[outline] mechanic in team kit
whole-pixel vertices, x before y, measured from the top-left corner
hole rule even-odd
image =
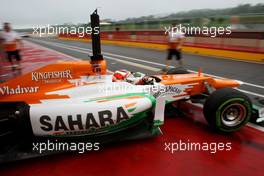
[[[166,69],[167,71],[173,57],[174,55],[178,61],[180,66],[184,65],[183,64],[182,59],[182,52],[181,54],[182,47],[184,40],[185,36],[183,32],[178,28],[176,24],[172,24],[172,29],[169,33],[168,38],[168,54],[166,62]]]
[[[20,63],[21,59],[20,50],[20,46],[22,46],[22,43],[21,38],[16,32],[12,30],[10,23],[4,23],[3,27],[3,31],[0,34],[0,40],[7,57],[8,61],[12,64],[12,69],[15,70],[16,68],[20,69]],[[15,62],[14,63],[13,58],[15,58]]]

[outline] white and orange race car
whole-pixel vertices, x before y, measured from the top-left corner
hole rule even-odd
[[[188,73],[184,70],[178,69],[171,70],[166,74],[147,76],[141,73],[134,73],[124,70],[117,71],[112,74],[107,73],[106,62],[100,53],[100,40],[99,35],[93,35],[93,55],[90,61],[59,62],[48,65],[0,84],[0,147],[7,143],[22,140],[22,144],[36,140],[48,139],[75,140],[79,139],[108,141],[118,139],[129,139],[160,134],[159,126],[164,123],[164,116],[165,106],[172,103],[184,101],[194,101],[201,100],[200,103],[203,107],[204,116],[211,127],[216,130],[224,132],[230,132],[237,131],[249,121],[253,111],[250,99],[244,94],[233,88],[239,87],[241,81],[226,79],[218,79],[205,75],[200,72],[196,73]],[[99,18],[96,12],[91,15]],[[92,25],[99,25],[98,23]]]

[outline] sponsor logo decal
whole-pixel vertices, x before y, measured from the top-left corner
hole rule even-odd
[[[21,87],[20,85],[16,86],[18,87],[12,88],[8,86],[0,87],[0,94],[4,95],[8,95],[21,94],[34,93],[38,92],[39,88],[40,87]]]
[[[70,79],[72,78],[71,71],[69,70],[64,70],[66,71],[61,71],[45,72],[33,72],[31,73],[32,77],[32,81],[33,81],[46,80],[44,81],[51,79],[61,79],[66,78]]]
[[[48,132],[53,131],[74,131],[72,130],[81,131],[88,131],[90,130],[117,124],[125,120],[129,119],[129,115],[127,113],[123,108],[124,107],[118,107],[116,111],[116,116],[113,116],[114,113],[109,110],[106,110],[100,111],[96,113],[88,113],[84,116],[81,114],[63,116],[59,115],[56,116],[55,121],[48,115],[42,115],[39,120],[40,124],[41,124],[40,128],[44,131]]]
[[[179,95],[183,93],[186,87],[177,85],[175,86],[167,86],[159,85],[157,88],[154,84],[153,88],[152,86],[150,90],[151,93],[155,98],[167,95]]]

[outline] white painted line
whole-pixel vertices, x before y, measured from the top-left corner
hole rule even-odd
[[[250,86],[259,88],[264,89],[264,86],[253,84],[245,82],[243,82],[243,84],[248,85]],[[263,67],[263,69],[264,69],[264,68]],[[262,74],[262,76],[263,76],[263,75]]]
[[[121,63],[122,63],[133,66],[141,68],[152,71],[158,71],[161,70],[157,68],[144,65],[133,62],[123,60],[111,57],[112,56],[106,56],[104,57]],[[47,43],[46,40],[45,43],[49,44],[55,46],[61,47],[67,49],[79,52],[86,54],[91,54],[91,52],[86,51],[88,50],[81,50],[76,48],[78,47],[73,48],[75,47],[73,47],[57,44],[51,43]],[[40,42],[43,42],[44,43],[43,41]]]
[[[203,56],[207,57],[211,57],[215,58],[220,59],[230,60],[238,62],[242,62],[254,64],[259,64],[263,65],[264,63],[264,62],[260,62],[247,60],[237,59],[231,58],[227,58],[219,56],[215,56],[203,54],[201,54],[197,56],[199,56],[203,57]],[[198,55],[197,54],[189,53],[186,54],[196,56]]]
[[[260,97],[264,98],[264,95],[256,93],[249,91],[243,90],[238,88],[234,88],[244,93],[249,94]]]
[[[123,60],[115,58],[109,56],[105,56],[105,58],[106,58],[117,61],[118,62],[119,62],[129,65],[134,66],[140,68],[141,68],[152,71],[156,71],[156,72],[161,70],[157,68],[144,65],[133,62]]]
[[[247,125],[248,126],[250,127],[258,130],[264,132],[264,127],[260,126],[250,122],[248,122]]]
[[[117,61],[122,62],[126,64],[142,68],[147,70],[154,71],[159,71],[160,69],[155,67],[143,66],[145,65],[134,63],[135,62],[126,61],[115,58],[106,55],[109,55],[116,56],[132,60],[137,61],[148,63],[150,63],[154,65],[161,65],[165,66],[164,64],[154,63],[155,62],[146,61],[135,58],[120,55],[104,52],[102,53],[106,56],[104,57],[107,58]],[[91,54],[91,53],[87,51],[91,51],[90,49],[86,49],[78,47],[62,44],[56,42],[52,42],[42,41],[40,42],[55,46],[70,50],[80,52],[80,53]],[[237,89],[240,91],[251,95],[262,97],[264,97],[264,95],[249,91],[241,89]],[[222,78],[223,80],[223,77],[216,76],[208,74],[206,74],[206,75],[218,78]],[[190,70],[190,71],[194,72],[198,73],[195,71]],[[246,83],[244,82],[243,82],[244,84]]]

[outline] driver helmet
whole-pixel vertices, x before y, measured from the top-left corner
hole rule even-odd
[[[127,77],[128,78],[131,74],[132,73],[126,70],[118,70],[114,72],[112,79],[113,82],[121,81],[125,81]]]

